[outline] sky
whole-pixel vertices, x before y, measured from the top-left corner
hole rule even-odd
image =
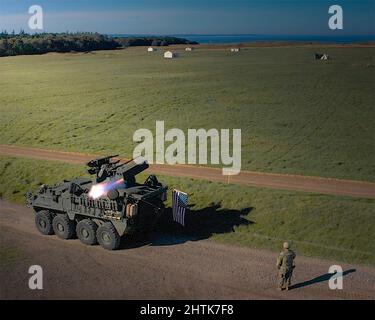
[[[157,35],[200,34],[238,34],[303,35],[375,35],[375,0],[331,0],[182,0],[49,0],[0,0],[0,30],[17,31],[23,29],[27,32],[31,32],[28,26],[28,21],[31,16],[28,12],[30,5],[40,5],[43,10],[43,31],[48,32],[83,31],[98,32],[108,34],[150,34]],[[341,6],[343,10],[344,22],[344,30],[331,30],[328,26],[329,15],[328,7],[335,4]]]

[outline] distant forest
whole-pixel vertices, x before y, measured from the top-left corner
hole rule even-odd
[[[197,44],[197,43],[186,39],[173,37],[128,37],[124,38],[120,37],[112,37],[96,33],[48,33],[28,34],[22,31],[18,34],[12,33],[8,34],[6,31],[0,32],[0,56],[9,56],[22,55],[41,54],[51,52],[85,52],[99,50],[109,50],[132,46],[166,46],[174,44]]]

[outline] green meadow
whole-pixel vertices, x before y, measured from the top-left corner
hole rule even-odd
[[[19,261],[26,260],[27,258],[26,254],[19,248],[8,242],[2,237],[0,237],[0,270],[3,272],[5,268],[10,267],[14,266],[13,265],[18,263]]]
[[[159,229],[176,235],[179,240],[190,241],[205,239],[239,246],[263,248],[278,252],[283,241],[289,240],[299,255],[320,257],[340,261],[361,263],[375,265],[375,223],[374,200],[361,199],[296,192],[247,187],[182,178],[175,178],[159,176],[160,181],[168,184],[170,188],[174,187],[189,192],[189,203],[192,205],[186,218],[187,228],[179,227],[171,223],[170,210],[160,222]],[[25,204],[24,194],[29,190],[36,191],[42,183],[53,184],[73,177],[85,175],[85,167],[78,165],[72,165],[53,162],[4,157],[0,157],[0,198]],[[0,255],[12,258],[16,253],[0,250]],[[139,181],[145,179],[147,175],[141,174]]]
[[[189,128],[242,128],[242,169],[272,172],[311,175],[371,181],[375,181],[374,112],[375,91],[374,87],[375,71],[374,48],[335,47],[306,47],[248,48],[233,54],[227,49],[198,49],[188,54],[181,50],[178,58],[170,60],[162,59],[162,52],[148,53],[144,47],[84,54],[49,54],[37,56],[4,57],[0,59],[0,143],[103,154],[119,153],[130,158],[135,145],[132,140],[134,131],[140,128],[155,129],[155,120],[165,120],[166,129],[177,127],[185,131]],[[313,61],[313,52],[327,52],[333,59],[328,61]],[[364,200],[359,202],[335,199],[341,203],[362,204]],[[284,193],[266,192],[275,195]],[[271,201],[277,207],[278,201]]]

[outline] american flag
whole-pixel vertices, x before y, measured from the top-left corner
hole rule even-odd
[[[172,192],[172,203],[173,219],[174,221],[179,223],[184,226],[185,224],[185,213],[188,203],[188,196],[186,193],[174,189]]]

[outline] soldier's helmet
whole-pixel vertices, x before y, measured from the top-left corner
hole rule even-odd
[[[288,242],[284,242],[283,244],[283,248],[285,249],[289,249],[289,247],[290,247]]]

